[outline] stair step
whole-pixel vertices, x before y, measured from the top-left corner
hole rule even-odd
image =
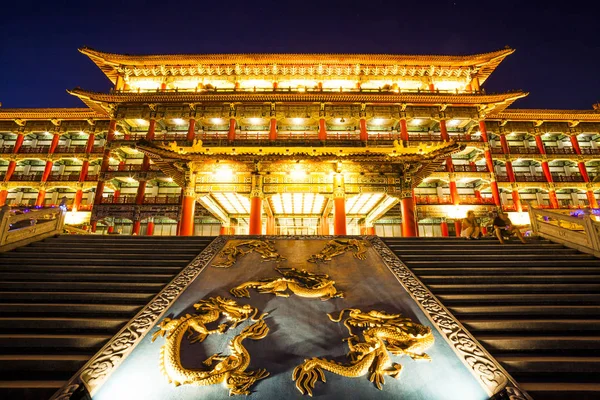
[[[578,283],[578,285],[558,283],[534,283],[526,284],[522,283],[492,284],[483,284],[479,283],[476,285],[469,284],[439,283],[434,284],[430,283],[426,285],[434,294],[449,293],[454,293],[458,292],[463,293],[481,292],[484,291],[488,293],[511,293],[515,294],[528,293],[596,293],[600,292],[600,284],[590,284]]]
[[[519,384],[531,397],[537,400],[563,400],[567,399],[580,400],[598,400],[598,395],[600,392],[600,383],[568,382],[538,382],[520,381]]]
[[[39,266],[54,265],[78,265],[101,266],[106,266],[123,264],[123,260],[111,254],[111,258],[97,258],[91,257],[71,259],[65,258],[41,259],[0,259],[0,265],[18,266],[23,264]],[[160,258],[156,258],[156,256],[149,255],[147,259],[140,258],[127,260],[127,264],[131,265],[166,266],[182,266],[187,265],[190,260],[173,260]]]
[[[409,254],[398,254],[399,258],[403,261],[407,263],[414,260],[429,261],[437,262],[442,261],[455,261],[459,263],[466,259],[470,261],[486,261],[490,260],[490,255],[476,253],[478,254],[440,254],[432,250],[428,256]],[[495,254],[493,257],[493,261],[502,261],[513,262],[516,260],[520,262],[527,262],[530,260],[555,260],[557,255],[550,252],[543,254],[516,254],[511,252],[506,254]],[[594,256],[586,254],[572,254],[568,256],[570,260],[595,260],[597,265],[600,265],[600,262]]]
[[[164,283],[144,282],[109,282],[105,281],[87,282],[45,282],[37,280],[35,281],[22,281],[0,282],[0,290],[39,291],[37,290],[48,291],[54,290],[57,291],[84,291],[88,290],[97,292],[100,288],[103,292],[120,292],[124,291],[137,292],[152,292],[156,293],[166,285]]]
[[[99,348],[110,339],[113,335],[89,334],[37,334],[0,334],[0,352],[4,353],[8,349],[15,351],[22,348],[32,349],[40,347],[65,348]]]
[[[520,294],[518,297],[513,294],[441,294],[437,296],[447,306],[462,304],[489,304],[500,305],[524,303],[533,304],[548,304],[546,303],[559,304],[569,303],[585,305],[600,304],[600,294]]]
[[[499,283],[564,283],[568,282],[575,283],[587,283],[600,282],[600,274],[592,275],[585,274],[577,275],[569,275],[565,274],[559,275],[513,275],[470,275],[466,276],[456,275],[433,275],[421,276],[420,279],[425,283],[441,283],[458,282],[482,284],[494,282]],[[0,280],[2,275],[0,272]]]
[[[544,350],[555,350],[562,351],[573,350],[600,351],[600,336],[580,336],[576,335],[570,336],[515,336],[493,335],[481,334],[477,336],[477,340],[485,345],[493,354],[498,351],[521,351]]]
[[[72,373],[73,370],[77,370],[83,366],[92,356],[88,354],[62,354],[58,355],[54,354],[28,354],[6,355],[0,354],[0,371],[21,371],[29,373],[44,371],[59,371]]]
[[[501,354],[495,357],[511,374],[516,373],[530,373],[534,372],[549,373],[600,373],[600,357],[555,356],[507,355]]]
[[[175,274],[113,274],[73,273],[63,273],[59,274],[47,273],[39,273],[35,274],[23,273],[6,273],[0,272],[0,280],[5,282],[14,280],[21,281],[25,281],[28,279],[36,280],[59,281],[63,282],[72,281],[101,281],[105,282],[109,281],[132,282],[168,282]]]
[[[513,265],[516,266],[522,266],[525,261],[529,267],[534,267],[539,266],[543,267],[550,266],[596,266],[600,265],[600,261],[597,259],[576,260],[562,259],[558,258],[553,260],[542,260],[538,261],[534,260],[528,260],[519,262],[518,260],[499,260],[489,259],[483,262],[481,261],[465,259],[459,262],[454,260],[411,260],[404,263],[410,267],[419,267],[426,266],[426,267],[438,265],[443,266],[456,266],[456,265],[477,267],[482,265],[487,267],[496,266],[500,267]],[[398,257],[402,260],[401,256]]]
[[[8,303],[16,301],[25,302],[47,302],[51,303],[56,302],[83,302],[111,304],[140,304],[144,305],[154,297],[155,293],[116,293],[94,292],[4,292],[0,291],[0,303]]]
[[[509,267],[456,267],[452,268],[448,267],[418,267],[410,269],[417,275],[440,274],[462,274],[466,275],[477,274],[488,274],[492,275],[496,274],[500,275],[505,274],[514,274],[515,272],[521,274],[538,274],[542,273],[565,274],[574,274],[578,273],[585,274],[596,274],[600,275],[600,266],[596,267],[530,267],[522,265],[518,266],[517,265]]]
[[[111,304],[82,304],[60,303],[12,303],[6,304],[0,303],[0,314],[6,317],[9,313],[21,316],[25,314],[37,314],[41,316],[56,316],[53,314],[60,313],[64,315],[91,314],[92,315],[121,315],[132,316],[140,310],[143,306],[137,305]]]
[[[533,305],[529,306],[525,305],[488,306],[471,305],[473,306],[458,306],[448,307],[452,312],[458,315],[469,314],[469,315],[476,314],[489,316],[510,315],[524,315],[531,316],[536,315],[545,316],[550,315],[555,317],[564,315],[591,316],[595,317],[600,316],[600,306],[591,305],[589,306],[580,305],[576,306],[537,305]]]
[[[130,319],[126,318],[86,318],[64,317],[18,317],[8,318],[0,317],[0,331],[5,332],[18,330],[29,331],[62,331],[75,330],[82,331],[87,330],[116,332]]]
[[[537,319],[510,319],[500,318],[490,319],[491,315],[487,315],[482,319],[472,319],[468,317],[461,319],[462,324],[472,333],[491,331],[498,332],[512,332],[517,331],[525,333],[538,331],[543,332],[575,332],[581,334],[600,332],[600,319],[593,320],[591,319],[561,319],[557,318]]]
[[[164,273],[177,273],[182,270],[182,266],[147,266],[141,265],[137,266],[123,265],[110,266],[70,265],[66,266],[62,265],[0,265],[0,272],[31,272],[35,273],[44,272],[54,273],[73,272],[87,272],[91,271],[97,273],[126,273],[133,274],[138,273],[149,274],[157,272]]]

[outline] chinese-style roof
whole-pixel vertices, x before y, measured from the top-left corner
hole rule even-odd
[[[488,115],[486,119],[493,120],[522,121],[548,121],[571,122],[575,121],[582,122],[590,121],[591,122],[596,122],[600,121],[600,110],[571,110],[549,109],[507,109],[500,112]]]
[[[191,71],[185,67],[193,67],[195,72],[200,73],[215,70],[217,74],[233,75],[266,74],[264,75],[283,73],[285,68],[289,69],[285,75],[310,74],[308,68],[315,67],[314,75],[329,75],[327,68],[331,68],[335,75],[345,75],[376,74],[380,70],[389,74],[389,68],[407,68],[426,67],[423,72],[434,77],[436,69],[466,69],[471,74],[477,74],[481,83],[485,81],[504,58],[513,53],[513,49],[508,48],[492,52],[472,55],[405,55],[383,54],[208,54],[136,55],[106,53],[85,47],[79,50],[91,59],[107,76],[114,83],[119,75],[130,74],[143,74],[148,71],[154,75],[176,75],[183,71],[190,76]],[[296,69],[295,66],[305,69],[304,73]],[[324,69],[325,73],[319,73],[319,68]]]
[[[100,112],[108,112],[108,104],[131,103],[173,103],[218,102],[226,103],[237,102],[309,102],[318,103],[322,102],[351,103],[362,102],[366,103],[436,105],[459,106],[489,105],[488,110],[499,111],[504,109],[518,99],[524,97],[528,94],[520,91],[497,94],[467,94],[435,93],[425,92],[421,93],[367,92],[228,92],[146,92],[139,93],[131,92],[102,93],[87,91],[80,89],[75,89],[68,92],[78,97],[90,107],[96,109]]]
[[[89,108],[5,108],[0,108],[0,120],[50,120],[54,119],[63,120],[75,120],[98,119],[106,119],[107,115],[102,108],[97,108],[93,109]]]

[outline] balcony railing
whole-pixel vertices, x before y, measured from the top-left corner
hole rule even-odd
[[[108,195],[110,196],[103,197],[101,201],[102,204],[135,204],[136,197],[134,196],[125,196],[127,195],[115,197],[112,195]]]
[[[109,171],[142,171],[142,164],[126,164],[122,165],[109,165],[108,170]]]
[[[145,196],[144,200],[144,204],[180,204],[181,200],[181,198],[178,194],[173,196]]]
[[[52,174],[48,176],[48,181],[78,181],[79,179],[79,174]]]
[[[417,133],[410,133],[409,136],[409,142],[412,141],[442,141],[442,139],[441,134]]]
[[[500,147],[490,147],[490,152],[493,154],[503,154],[503,149]]]
[[[582,176],[578,174],[574,174],[570,175],[569,176],[565,175],[552,174],[552,179],[556,182],[584,182],[584,180]]]
[[[327,140],[360,140],[360,134],[355,132],[343,131],[345,132],[328,131],[326,136]],[[375,135],[372,136],[370,135],[367,137],[371,140],[387,140],[387,138],[383,139]]]
[[[480,142],[483,140],[482,139],[481,135],[476,135],[456,134],[449,134],[451,140],[453,140],[459,142]]]
[[[236,133],[235,139],[238,140],[268,140],[268,138],[269,132],[265,131],[246,131],[242,132]]]
[[[307,131],[303,132],[277,132],[277,140],[318,140],[318,133],[314,131]]]
[[[581,153],[587,155],[591,155],[600,154],[600,149],[597,149],[585,147],[581,147]]]
[[[484,165],[456,165],[456,163],[453,167],[455,172],[489,172],[488,166]]]
[[[575,154],[575,152],[573,148],[569,147],[557,148],[559,147],[546,147],[545,150],[547,154]]]
[[[509,147],[509,150],[511,154],[540,154],[539,149],[535,147],[527,147],[529,148],[512,146],[513,147]]]
[[[546,178],[542,175],[538,175],[524,174],[515,173],[515,180],[518,182],[546,182]]]
[[[42,174],[13,174],[11,177],[10,181],[40,181],[42,176]]]
[[[97,181],[99,177],[99,176],[95,174],[93,175],[86,175],[85,180],[86,181]]]
[[[0,153],[4,154],[8,154],[13,153],[14,145],[5,145],[0,147]]]
[[[50,146],[23,146],[19,149],[19,153],[25,154],[40,153],[48,153]]]
[[[77,146],[57,146],[55,153],[85,153],[86,149],[87,146],[83,145],[79,145]]]
[[[495,205],[494,200],[492,197],[481,197],[479,198],[474,195],[470,196],[466,196],[462,195],[460,196],[459,197],[459,202],[460,204],[471,205]]]
[[[424,205],[431,204],[435,205],[446,204],[452,204],[452,200],[450,196],[421,195],[417,195],[416,197],[415,195],[416,203],[419,204]]]
[[[506,175],[501,175],[497,174],[496,177],[496,181],[499,182],[510,182],[510,180],[508,176]]]

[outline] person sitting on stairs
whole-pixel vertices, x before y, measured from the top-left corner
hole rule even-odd
[[[472,210],[468,210],[466,218],[462,219],[461,227],[461,231],[460,236],[469,239],[479,239],[480,233],[480,226],[478,221],[475,216],[475,212]]]
[[[504,242],[504,236],[516,235],[522,243],[526,243],[525,239],[518,228],[514,226],[512,222],[509,218],[507,214],[500,210],[494,220],[493,225],[496,236],[502,245]]]

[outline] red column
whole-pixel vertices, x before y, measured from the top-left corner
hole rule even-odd
[[[228,139],[230,141],[231,141],[235,140],[236,132],[236,122],[235,118],[230,118],[229,124]]]
[[[189,120],[189,124],[186,140],[190,141],[194,141],[195,137],[195,122],[196,122],[194,118],[190,118]]]
[[[454,172],[453,160],[452,157],[447,157],[446,160],[446,171],[450,173]]]
[[[479,127],[482,139],[483,139],[483,142],[488,143],[489,143],[486,126],[484,120],[479,120]]]
[[[55,151],[57,147],[59,142],[60,136],[58,133],[54,133],[53,136],[49,150],[49,154],[53,154]]]
[[[139,185],[137,190],[136,199],[136,204],[140,205],[144,204],[145,191],[147,183],[146,181],[139,181]]]
[[[505,168],[510,182],[512,183],[516,182],[513,168],[512,167],[512,163],[509,161],[508,160],[505,164]]]
[[[92,220],[90,224],[90,231],[93,233],[95,233],[97,229],[97,222],[99,221],[95,220]]]
[[[450,192],[451,200],[453,205],[459,205],[460,203],[460,199],[458,194],[457,187],[456,183],[453,178],[452,178],[449,183]]]
[[[367,141],[368,139],[368,134],[367,130],[366,121],[365,117],[361,117],[359,121],[360,134],[359,135],[361,141]]]
[[[17,134],[17,136],[14,147],[13,148],[13,154],[17,154],[22,146],[24,139],[24,133],[21,132]]]
[[[86,153],[90,154],[93,150],[95,139],[95,135],[92,133],[90,133],[86,144]]]
[[[579,146],[578,140],[576,135],[572,135],[574,136],[570,136],[570,140],[573,148],[576,154],[580,155],[581,153],[580,144]]]
[[[435,87],[433,83],[429,83],[428,88],[429,86],[429,91],[431,91],[431,92],[435,91]]]
[[[113,141],[114,139],[116,127],[116,122],[118,122],[114,119],[111,119],[109,123],[108,131],[107,132],[106,141],[109,142]]]
[[[113,196],[113,203],[116,204],[117,204],[120,197],[120,189],[119,191],[118,189],[114,191]]]
[[[155,128],[156,122],[155,118],[150,118],[149,123],[148,131],[146,135],[146,139],[149,141],[151,141],[155,139]]]
[[[81,204],[83,195],[83,191],[80,189],[79,191],[78,189],[75,195],[74,202],[72,208],[73,211],[77,211],[79,208]]]
[[[449,231],[447,221],[444,219],[443,219],[440,225],[442,238],[443,237],[448,237],[449,235]]]
[[[461,232],[462,228],[462,221],[459,219],[455,219],[454,221],[455,231],[455,235],[456,237],[460,237]]]
[[[537,135],[536,134],[535,139],[536,145],[541,155],[542,154],[546,154],[545,147],[542,140],[541,136]]]
[[[270,120],[269,133],[269,140],[276,140],[277,138],[277,122],[276,118],[272,117]]]
[[[409,135],[407,126],[407,122],[405,118],[401,118],[400,121],[400,129],[401,127],[400,134],[401,140],[407,142],[409,141]]]
[[[365,227],[365,235],[374,235],[376,234],[374,226],[369,226]]]
[[[182,195],[182,201],[181,220],[179,224],[179,236],[193,236],[194,232],[194,225],[195,207],[196,201],[195,196],[191,195]]]
[[[258,235],[262,234],[262,198],[259,196],[253,196],[250,200],[250,208],[249,231],[249,235]]]
[[[44,204],[45,197],[46,191],[42,189],[41,188],[38,192],[38,193],[35,204],[36,207],[43,206]]]
[[[324,235],[329,235],[329,226],[328,217],[324,216],[322,216],[321,219],[321,234]]]
[[[223,225],[221,225],[219,235],[228,235],[229,227],[227,227]]]
[[[495,205],[499,207],[501,204],[501,200],[497,183],[496,181],[491,181],[490,184],[492,195]]]
[[[101,204],[102,200],[103,193],[104,187],[104,181],[98,181],[95,193],[94,202],[95,205]]]
[[[549,200],[551,208],[558,209],[556,208],[560,208],[556,193],[554,190],[549,190],[548,194],[549,196]]]
[[[443,118],[439,121],[441,137],[443,141],[449,141],[450,139],[447,130],[446,122]]]
[[[52,170],[53,164],[53,162],[49,160],[46,163],[44,171],[42,175],[41,181],[42,183],[46,182]]]
[[[267,217],[266,230],[266,234],[269,235],[274,235],[275,233],[275,220],[274,216],[269,216]]]
[[[504,154],[509,154],[510,152],[506,137],[504,136],[506,135],[501,135],[500,138],[501,142],[501,146]]]
[[[594,193],[592,190],[588,190],[587,189],[586,194],[590,208],[598,208],[598,203]],[[3,202],[1,201],[0,201],[1,204]],[[6,199],[6,198],[7,197],[3,198]]]
[[[518,212],[522,212],[522,206],[519,195],[518,190],[513,190],[512,193],[513,203],[515,206],[515,210]]]
[[[487,228],[486,226],[481,226],[481,233],[483,236],[487,236],[488,233]]]
[[[8,194],[8,190],[1,190],[0,193],[0,206],[2,206],[6,204]]]
[[[490,173],[494,174],[494,166],[492,158],[491,152],[489,149],[489,148],[484,150],[484,156],[486,161],[486,165]]]
[[[346,235],[347,233],[346,219],[345,198],[344,196],[339,195],[334,198],[334,235]]]
[[[133,220],[132,235],[139,235],[141,226],[141,221],[139,220],[135,220],[134,222]]]
[[[417,237],[417,231],[415,215],[415,209],[414,202],[412,197],[405,197],[401,199],[402,226],[402,237]]]
[[[319,126],[318,135],[318,139],[322,141],[327,140],[327,135],[325,119],[326,118],[322,117],[319,120]]]
[[[147,228],[146,235],[148,236],[152,236],[154,232],[154,222],[153,218],[150,218],[147,223]]]
[[[107,234],[115,233],[114,232],[114,225],[108,225],[107,228]]]
[[[87,176],[89,167],[89,162],[88,160],[84,160],[82,165],[79,178],[79,183],[84,182]]]
[[[578,168],[582,177],[584,180],[584,182],[590,182],[589,176],[587,172],[587,169],[584,162],[578,162]]]
[[[541,164],[544,175],[547,181],[547,182],[551,183],[553,182],[553,178],[550,171],[549,166],[547,161],[542,161],[542,163]]]
[[[5,174],[4,181],[6,181],[6,182],[10,180],[16,168],[16,161],[14,160],[10,160],[8,165],[7,170]]]

